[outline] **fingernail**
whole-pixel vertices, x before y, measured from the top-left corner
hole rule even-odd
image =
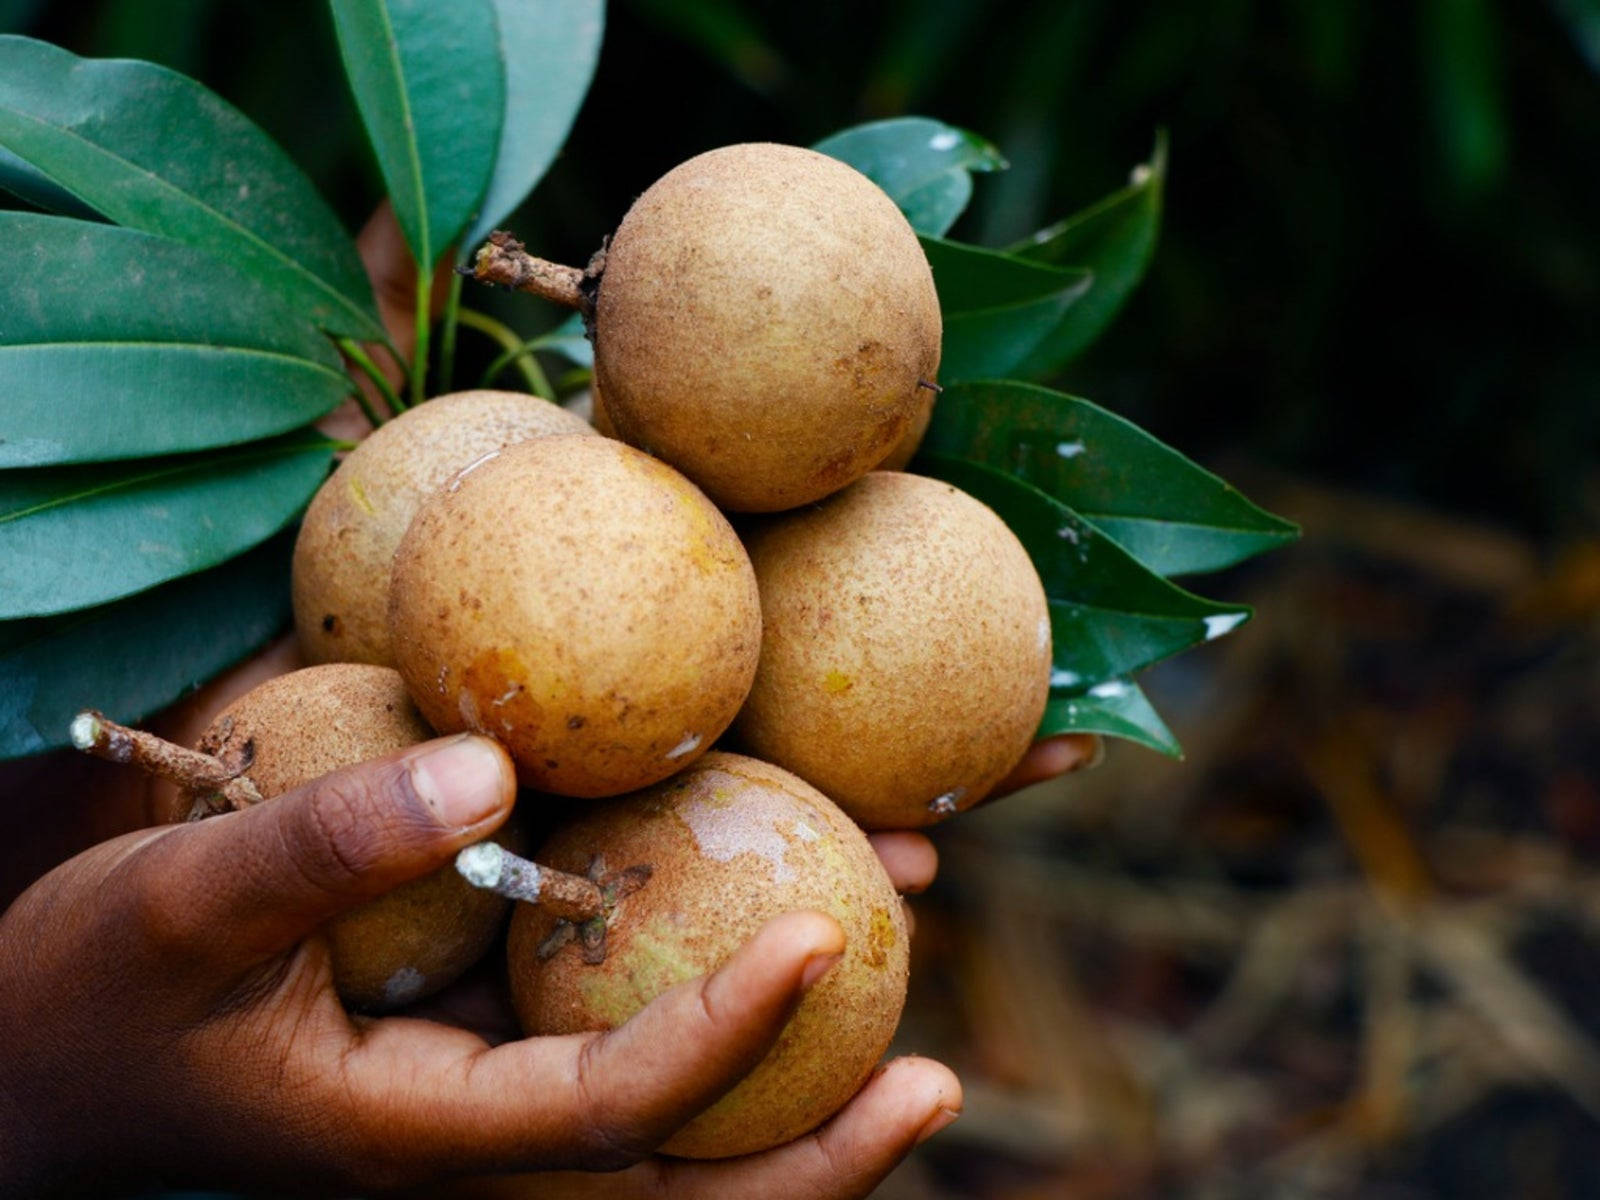
[[[410,767],[411,780],[416,793],[433,812],[441,824],[450,828],[462,828],[476,824],[496,812],[503,804],[505,778],[502,754],[490,743],[479,737],[463,736],[430,750],[413,761]]]
[[[808,959],[803,969],[801,980],[802,989],[808,989],[843,956],[839,953],[815,955]]]
[[[960,1115],[960,1111],[944,1107],[940,1107],[930,1119],[923,1126],[916,1137],[916,1144],[921,1144],[953,1123]]]
[[[1093,748],[1090,754],[1079,761],[1073,770],[1085,770],[1099,766],[1103,761],[1106,755],[1105,741],[1100,735],[1090,735],[1093,739]]]

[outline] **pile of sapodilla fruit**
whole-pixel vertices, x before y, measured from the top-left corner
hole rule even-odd
[[[295,549],[293,591],[298,636],[312,667],[263,685],[220,716],[201,748],[224,757],[252,745],[251,779],[264,796],[441,732],[472,731],[497,739],[515,760],[524,805],[560,814],[558,829],[534,856],[544,865],[605,882],[609,872],[647,866],[648,884],[609,892],[602,954],[539,906],[517,904],[508,943],[513,1001],[530,1035],[614,1027],[671,985],[714,969],[771,916],[800,908],[829,912],[845,929],[846,954],[806,996],[772,1053],[746,1080],[667,1143],[666,1151],[697,1158],[744,1154],[800,1136],[845,1104],[885,1052],[904,1004],[909,949],[901,904],[862,831],[921,827],[979,802],[1025,754],[1048,696],[1051,652],[1047,599],[1025,549],[991,510],[948,484],[899,471],[925,431],[936,391],[942,323],[933,278],[916,236],[891,199],[855,169],[806,149],[760,144],[725,147],[682,163],[641,195],[579,283],[595,349],[597,430],[566,410],[526,394],[478,391],[437,398],[386,423],[350,453],[311,503]],[[329,932],[341,994],[356,1007],[391,1008],[446,985],[494,942],[507,905],[446,869],[346,916]]]

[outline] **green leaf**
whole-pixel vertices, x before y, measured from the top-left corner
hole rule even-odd
[[[496,157],[479,216],[460,244],[458,257],[464,260],[505,217],[518,207],[542,177],[565,141],[590,85],[599,54],[604,23],[604,0],[494,0],[505,79],[505,106]]]
[[[1050,337],[1090,288],[1093,279],[1086,271],[1053,267],[946,240],[924,237],[921,241],[931,266],[943,317],[943,345],[939,375],[944,381],[1009,375],[1021,368],[1037,347]]]
[[[976,134],[924,117],[904,117],[868,123],[840,131],[817,143],[811,148],[850,164],[878,184],[899,207],[915,230],[922,235],[943,236],[966,208],[973,190],[971,172],[1003,169],[1008,165],[996,147]]]
[[[1066,320],[1033,351],[1020,373],[1032,376],[1047,375],[1081,352],[1109,325],[1143,277],[1154,252],[1160,222],[1167,167],[1167,142],[1164,132],[1158,138],[1150,161],[1135,168],[1129,185],[1076,214],[1007,249],[1011,253],[1037,262],[1084,267],[1094,275],[1092,287]]]
[[[400,225],[417,263],[431,268],[478,211],[495,166],[506,109],[506,85],[492,0],[334,0],[331,7],[345,68]]]
[[[286,626],[290,615],[289,569],[293,538],[287,533],[227,563],[124,600],[65,615],[0,623],[0,760],[65,746],[70,719],[84,707],[98,708],[117,720],[133,723],[170,704],[201,683],[253,652]]]
[[[547,350],[560,355],[579,366],[592,369],[594,364],[593,344],[588,337],[581,314],[574,313],[548,332],[535,338],[530,344],[533,348]]]
[[[1041,738],[1064,733],[1096,733],[1123,738],[1146,746],[1172,758],[1183,757],[1179,743],[1138,685],[1129,678],[1107,680],[1088,689],[1075,692],[1052,689],[1037,736]]]
[[[34,207],[48,211],[91,220],[99,219],[99,214],[18,156],[0,146],[0,188]]]
[[[1034,385],[1013,381],[981,381],[949,385],[938,398],[923,449],[979,461],[1017,476],[1071,507],[1153,571],[1167,576],[1222,568],[1296,539],[1299,528],[1254,505],[1235,489],[1130,422],[1086,400]]]
[[[303,431],[228,451],[119,464],[14,471],[0,474],[0,619],[49,615],[104,603],[213,566],[268,538],[296,516],[326,475],[335,444],[312,431]]]
[[[1039,573],[1049,602],[1053,642],[1052,688],[1081,691],[1132,672],[1193,645],[1224,634],[1250,618],[1248,607],[1218,604],[1189,593],[1152,572],[1071,509],[1033,486],[986,465],[930,452],[917,457],[912,468],[950,483],[992,508],[1023,543]]]
[[[130,60],[88,60],[30,38],[0,35],[0,145],[116,223],[204,248],[260,279],[313,321],[335,333],[372,340],[383,338],[369,286],[353,242],[309,180],[267,135],[222,99],[189,78],[150,63]]]
[[[261,281],[223,265],[202,251],[161,237],[98,223],[37,214],[4,211],[0,216],[0,295],[7,297],[0,323],[0,468],[147,456],[239,443],[296,429],[335,407],[351,389],[330,342]]]

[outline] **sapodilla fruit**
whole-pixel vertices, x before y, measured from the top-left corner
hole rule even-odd
[[[1051,633],[1046,597],[1028,554],[1002,520],[981,503],[946,483],[899,472],[874,472],[817,506],[756,522],[745,537],[761,590],[764,630],[758,678],[734,729],[746,748],[812,782],[867,829],[908,828],[932,823],[979,801],[1013,768],[1032,741],[1049,692]]]
[[[394,557],[389,623],[396,660],[425,718],[440,731],[474,730],[504,743],[524,785],[569,796],[611,796],[655,782],[688,765],[726,729],[750,688],[760,644],[759,599],[748,558],[728,521],[693,484],[671,468],[620,442],[598,437],[551,436],[511,446],[458,475],[419,510]]]
[[[368,664],[338,663],[309,667],[267,680],[225,708],[202,736],[198,749],[221,759],[249,762],[244,775],[266,801],[340,768],[386,755],[435,736],[419,716],[396,670]],[[334,918],[322,931],[330,948],[335,987],[346,1003],[358,1009],[391,1009],[432,993],[452,982],[483,955],[495,938],[509,905],[498,896],[472,887],[448,865]]]
[[[940,309],[930,269],[912,227],[884,192],[858,171],[823,154],[791,146],[745,143],[703,153],[668,172],[634,202],[606,249],[592,308],[596,377],[618,435],[681,469],[726,511],[772,511],[792,508],[826,496],[880,463],[922,413],[936,379],[941,339]]]
[[[540,851],[540,863],[604,881],[607,873],[648,866],[649,883],[616,902],[605,920],[601,954],[584,954],[590,941],[537,906],[517,905],[508,944],[509,976],[518,1017],[529,1034],[557,1034],[613,1028],[673,985],[716,969],[770,918],[795,909],[816,909],[836,918],[847,936],[845,954],[806,994],[775,1046],[744,1080],[671,1138],[662,1149],[669,1154],[705,1159],[741,1155],[786,1142],[815,1127],[850,1100],[882,1056],[898,1022],[907,990],[908,942],[900,900],[865,836],[827,797],[786,771],[749,758],[715,751],[678,776],[633,795],[603,802],[559,829]]]
[[[587,433],[590,427],[579,417],[550,402],[524,393],[480,390],[441,396],[407,411],[378,427],[347,456],[312,499],[293,550],[292,587],[295,622],[302,652],[310,662],[351,661],[393,666],[388,644],[387,608],[390,567],[396,547],[423,500],[474,459],[513,443],[554,433]]]

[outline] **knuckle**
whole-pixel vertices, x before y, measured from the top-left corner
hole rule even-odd
[[[355,889],[382,857],[384,839],[380,821],[375,819],[373,789],[388,781],[386,776],[372,779],[363,774],[340,772],[316,782],[301,806],[287,817],[286,841],[294,862],[312,884],[329,891],[342,892]]]
[[[601,1061],[606,1035],[600,1034],[585,1041],[577,1055],[574,1085],[575,1100],[582,1140],[581,1165],[585,1170],[612,1171],[625,1169],[645,1159],[659,1143],[625,1116],[603,1082],[605,1067]]]

